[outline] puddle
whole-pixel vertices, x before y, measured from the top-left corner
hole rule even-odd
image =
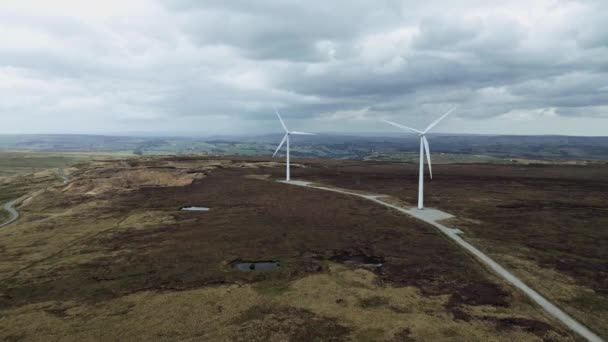
[[[252,262],[240,261],[236,261],[232,263],[232,267],[238,271],[249,272],[262,272],[275,271],[280,268],[280,262],[274,261],[262,261]]]
[[[367,267],[373,267],[375,268],[382,267],[384,263],[384,259],[380,257],[363,255],[364,254],[354,254],[342,253],[344,254],[337,255],[329,259],[330,260],[341,263],[345,264],[349,264]]]
[[[209,211],[210,209],[206,207],[190,206],[185,206],[180,208],[181,211]]]

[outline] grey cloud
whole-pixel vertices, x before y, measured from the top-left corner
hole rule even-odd
[[[457,117],[474,120],[496,117],[512,111],[535,111],[553,108],[558,116],[588,118],[605,117],[608,104],[608,26],[602,25],[608,18],[607,4],[600,1],[555,1],[530,22],[527,0],[514,1],[504,5],[512,7],[496,10],[489,3],[472,0],[453,2],[430,0],[422,2],[384,1],[341,1],[321,2],[299,1],[212,1],[173,0],[156,2],[146,18],[137,11],[128,15],[92,20],[75,15],[49,16],[41,12],[24,13],[0,9],[0,26],[39,33],[46,38],[14,37],[4,45],[0,39],[0,116],[18,115],[82,115],[134,125],[138,121],[165,125],[175,119],[188,120],[214,116],[238,123],[272,120],[272,106],[277,105],[292,119],[322,120],[322,125],[333,126],[325,118],[348,116],[352,112],[357,119],[408,118],[423,126],[429,117],[456,103],[460,104]],[[333,125],[348,130],[349,125],[335,121]]]
[[[447,17],[438,17],[436,18],[426,18],[422,20],[419,28],[420,32],[414,40],[413,45],[416,49],[448,49],[463,42],[468,42],[474,40],[480,33],[482,24],[479,18],[469,21],[461,20],[457,22]]]
[[[254,2],[244,1],[210,1],[203,4],[197,1],[173,1],[169,7],[183,12],[187,17],[185,28],[192,36],[194,40],[201,44],[229,44],[241,49],[243,54],[250,58],[259,59],[281,59],[299,62],[319,62],[327,57],[317,50],[317,43],[324,41],[334,42],[349,41],[362,34],[381,30],[391,24],[398,23],[400,16],[399,1],[333,1],[313,4],[305,1],[288,2],[275,0]]]

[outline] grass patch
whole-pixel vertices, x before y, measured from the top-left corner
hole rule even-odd
[[[567,301],[568,304],[578,308],[584,308],[589,311],[598,313],[601,312],[605,314],[608,313],[608,300],[604,297],[597,296],[595,293],[586,291],[578,291],[580,292],[571,299]]]
[[[254,284],[253,288],[259,293],[265,296],[275,297],[283,294],[290,289],[289,288],[290,283],[287,279],[283,278],[274,277],[274,278],[264,280]]]
[[[374,308],[387,307],[389,304],[389,299],[385,297],[377,296],[371,296],[373,297],[368,297],[360,299],[358,303],[360,307],[365,308]]]
[[[10,216],[8,212],[1,207],[0,208],[0,223],[2,223],[6,221],[9,217]]]
[[[286,306],[265,304],[254,306],[240,315],[235,321],[236,336],[238,341],[261,341],[286,340],[299,342],[328,341],[345,341],[352,330],[340,324],[336,319],[319,315],[307,310]]]

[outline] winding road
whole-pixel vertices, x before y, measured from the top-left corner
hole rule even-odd
[[[20,217],[19,212],[15,209],[14,205],[19,202],[28,195],[15,199],[5,203],[2,208],[9,213],[9,219],[4,222],[0,224],[0,228],[8,225],[15,221]],[[69,177],[65,175],[63,169],[58,169],[57,173],[62,179],[64,184],[68,184],[70,181]]]
[[[421,220],[432,225],[442,233],[461,247],[473,255],[484,264],[505,280],[520,290],[552,316],[576,333],[587,340],[593,342],[602,342],[603,339],[555,305],[491,258],[463,239],[459,235],[463,233],[458,229],[450,228],[442,225],[439,221],[453,217],[452,215],[435,209],[428,208],[423,210],[419,210],[414,208],[405,208],[394,205],[381,200],[378,198],[389,197],[384,195],[367,195],[344,190],[314,185],[310,182],[300,181],[278,181],[282,183],[340,193],[363,198]]]
[[[3,205],[3,209],[7,211],[9,213],[9,217],[7,221],[0,223],[0,228],[5,226],[13,222],[19,218],[19,214],[17,210],[14,208],[14,204],[20,199],[16,199],[8,202]]]

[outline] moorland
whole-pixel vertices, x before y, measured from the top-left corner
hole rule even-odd
[[[120,157],[92,157],[61,168],[71,181],[65,184],[52,166],[1,178],[0,191],[6,197],[24,196],[17,206],[22,218],[0,230],[0,312],[0,338],[7,340],[34,340],[43,335],[48,340],[117,339],[306,341],[317,340],[397,341],[450,339],[485,340],[577,340],[573,334],[427,224],[355,197],[288,185],[274,181],[283,177],[284,164],[265,157],[236,157],[201,155]],[[483,164],[447,164],[434,167],[435,179],[427,184],[427,204],[457,215],[450,224],[463,230],[465,237],[596,332],[605,335],[607,258],[605,253],[607,209],[608,165],[597,163],[591,165]],[[390,195],[399,205],[410,206],[416,195],[416,165],[396,162],[295,159],[292,177],[343,188]],[[233,267],[239,261],[277,261],[281,267],[271,272],[243,272]],[[198,205],[210,208],[208,212],[183,212],[181,206]],[[381,266],[352,261],[368,258],[381,261]]]

